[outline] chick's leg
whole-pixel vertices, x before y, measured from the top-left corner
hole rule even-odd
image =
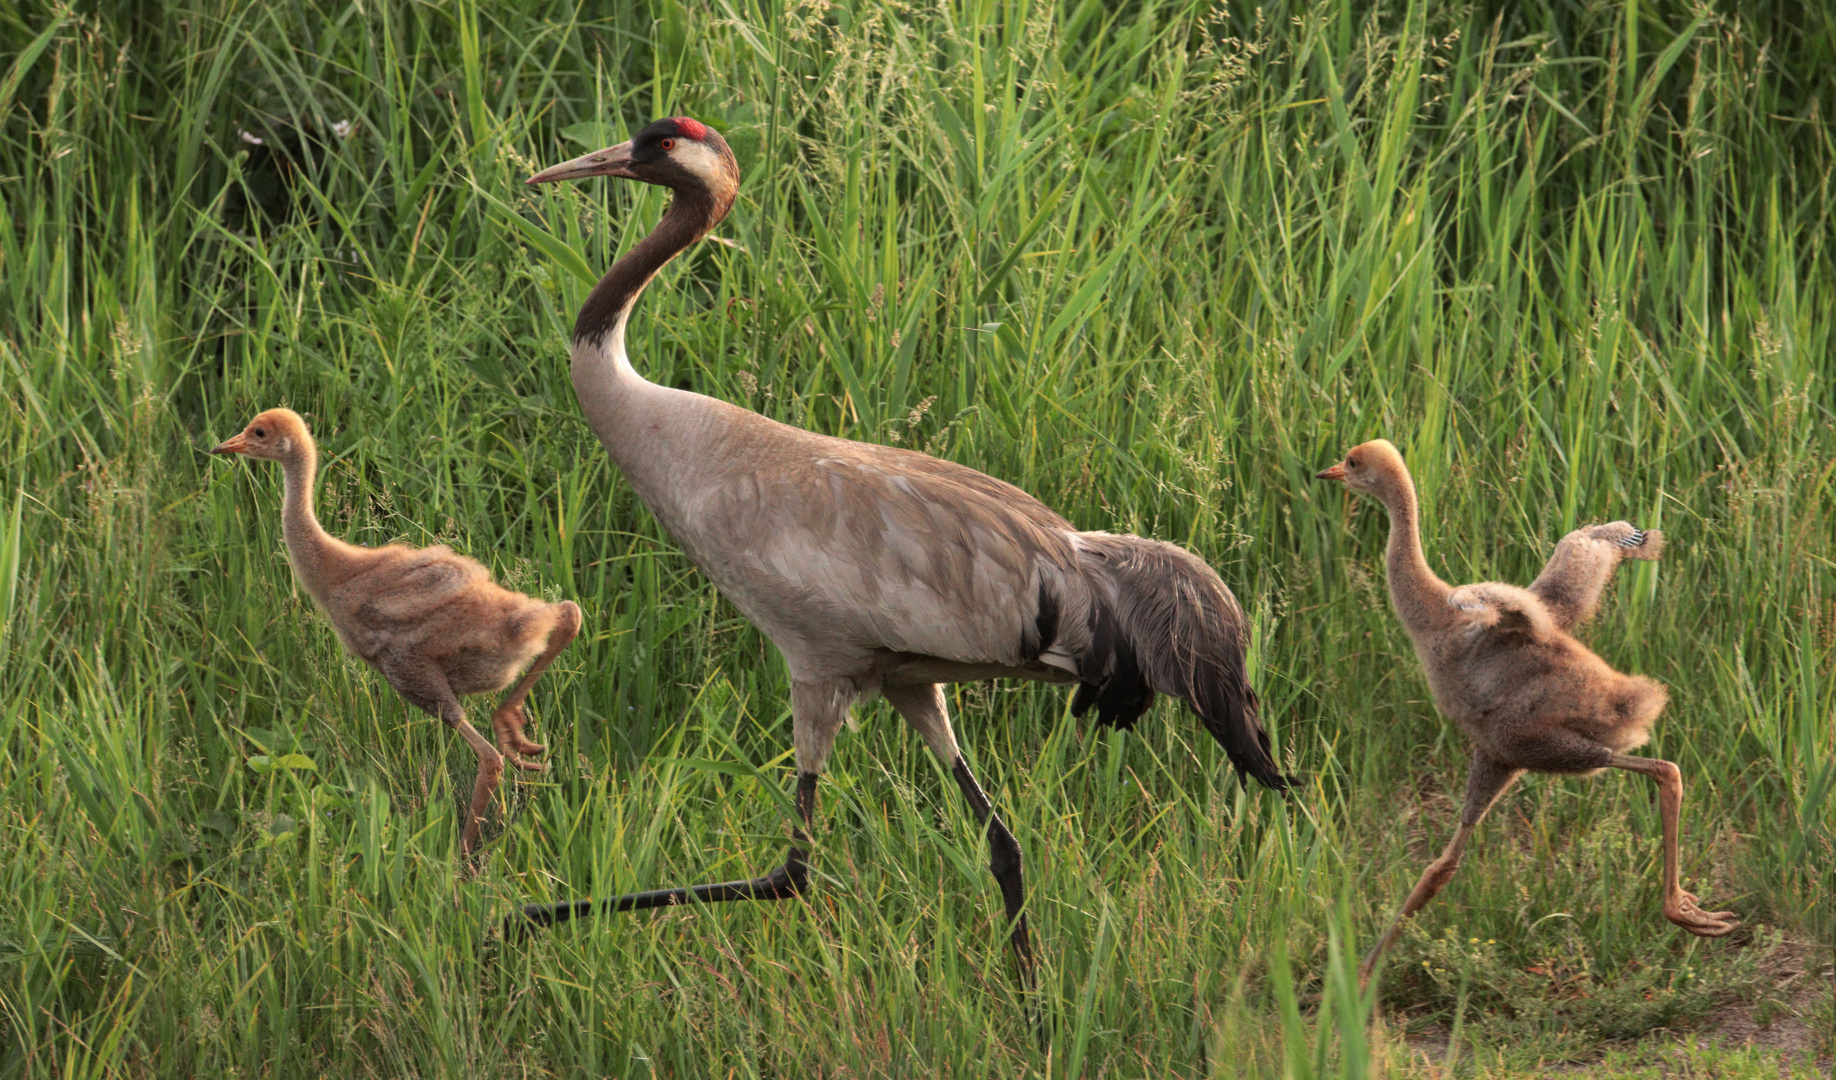
[[[520,768],[529,771],[545,771],[547,763],[526,761],[521,755],[545,753],[546,745],[533,743],[524,736],[525,719],[523,705],[534,683],[562,650],[574,640],[583,622],[580,608],[571,601],[564,601],[554,606],[559,609],[557,621],[550,633],[546,647],[494,712],[492,722],[498,748],[506,759]]]
[[[462,834],[462,851],[468,855],[475,847],[480,824],[503,771],[503,757],[469,722],[444,670],[436,663],[415,655],[385,655],[378,660],[378,668],[392,687],[414,706],[436,717],[463,737],[478,758],[478,767]]]
[[[1683,890],[1680,884],[1679,851],[1680,814],[1682,795],[1680,770],[1672,763],[1665,760],[1613,754],[1611,766],[1648,775],[1657,784],[1664,849],[1664,914],[1671,922],[1696,935],[1707,937],[1723,937],[1740,925],[1733,911],[1704,912],[1697,905],[1697,897]]]
[[[1441,855],[1426,867],[1393,922],[1360,965],[1359,982],[1361,990],[1368,985],[1378,959],[1400,934],[1406,921],[1430,902],[1452,878],[1459,867],[1465,845],[1478,824],[1496,801],[1521,774],[1521,770],[1504,766],[1475,751],[1468,777],[1466,797],[1460,825]]]
[[[462,710],[454,700],[449,711],[443,710],[442,720],[459,733],[478,756],[478,767],[462,837],[462,851],[468,855],[475,849],[480,826],[491,799],[498,787],[504,767],[504,758],[465,718]]]

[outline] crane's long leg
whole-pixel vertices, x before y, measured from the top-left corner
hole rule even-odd
[[[948,717],[941,685],[928,684],[885,689],[881,691],[891,705],[924,737],[934,753],[952,773],[977,819],[986,831],[990,848],[990,869],[1002,891],[1011,945],[1018,964],[1020,981],[1029,993],[1036,985],[1035,963],[1024,908],[1025,895],[1022,874],[1022,854],[1017,841],[992,806],[957,746]]]
[[[479,764],[475,774],[474,787],[462,833],[462,851],[469,855],[475,847],[480,824],[503,771],[503,757],[466,719],[464,710],[451,688],[445,672],[434,663],[417,658],[385,656],[378,665],[386,680],[413,705],[434,716],[461,735],[476,754]]]
[[[785,862],[763,877],[700,885],[659,889],[626,894],[607,899],[524,905],[519,916],[513,915],[506,922],[506,934],[514,932],[518,923],[549,926],[601,913],[643,910],[686,903],[693,900],[705,903],[745,900],[781,900],[801,894],[807,886],[808,854],[802,845],[808,842],[808,833],[797,827]],[[811,824],[818,778],[816,774],[799,772],[796,796],[796,807],[805,826]]]
[[[1451,879],[1458,868],[1466,844],[1471,834],[1495,802],[1523,772],[1492,761],[1475,749],[1468,777],[1466,796],[1459,827],[1442,854],[1429,864],[1410,893],[1400,913],[1360,965],[1359,982],[1361,989],[1367,986],[1378,959],[1400,934],[1404,922],[1429,903]]]
[[[1022,874],[1022,853],[1016,839],[992,806],[963,757],[958,756],[952,768],[952,773],[980,824],[984,825],[990,848],[990,870],[1000,887],[1009,928],[1010,943],[1016,958],[1021,984],[1030,993],[1036,987],[1036,967],[1024,908],[1025,896]]]
[[[1740,925],[1733,911],[1704,912],[1697,905],[1697,898],[1680,887],[1679,850],[1680,815],[1682,796],[1681,772],[1672,762],[1615,753],[1609,761],[1613,767],[1644,774],[1652,778],[1658,787],[1664,850],[1664,914],[1670,921],[1694,934],[1707,937],[1725,936]]]
[[[533,685],[561,651],[574,640],[582,624],[582,616],[579,607],[571,601],[564,601],[554,606],[561,609],[544,649],[494,712],[492,721],[498,747],[508,761],[522,769],[530,771],[544,771],[549,766],[542,762],[530,762],[523,759],[521,754],[539,754],[546,751],[545,745],[534,743],[525,737],[523,705]]]
[[[602,912],[619,912],[671,906],[694,900],[706,903],[746,900],[780,900],[799,895],[807,888],[809,835],[805,830],[812,824],[819,776],[852,697],[841,688],[793,682],[792,691],[793,720],[798,776],[795,804],[803,827],[793,827],[793,841],[784,864],[762,877],[709,884],[669,888],[626,894],[608,899],[526,905],[505,921],[506,936],[530,925],[549,926]]]

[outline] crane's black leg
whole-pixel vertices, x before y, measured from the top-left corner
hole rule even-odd
[[[804,828],[792,828],[793,842],[784,864],[759,878],[630,893],[606,899],[527,905],[506,920],[506,935],[531,925],[547,927],[600,913],[644,910],[696,901],[707,903],[746,900],[780,900],[799,895],[807,888],[808,872],[807,827],[811,824],[815,805],[818,774],[799,772],[795,803]]]
[[[531,926],[549,926],[602,912],[632,911],[671,906],[694,900],[706,903],[746,900],[782,900],[802,894],[808,886],[808,830],[813,820],[818,779],[854,695],[851,686],[798,681],[793,679],[791,690],[794,736],[798,773],[795,804],[802,826],[792,828],[793,842],[784,864],[760,878],[646,891],[599,900],[527,905],[505,921],[506,936]]]
[[[1023,988],[1030,993],[1036,986],[1035,964],[1024,908],[1025,895],[1022,874],[1022,855],[1017,841],[991,804],[963,757],[958,756],[951,770],[979,823],[984,826],[990,847],[990,869],[1001,889],[1009,928],[1010,943],[1015,954]]]
[[[1035,963],[1025,916],[1021,852],[1017,841],[1000,818],[968,766],[956,742],[946,708],[941,684],[920,684],[882,688],[882,695],[923,738],[939,761],[951,771],[978,821],[984,828],[990,844],[990,869],[1001,888],[1009,929],[1010,942],[1015,953],[1023,990],[1030,992],[1035,988]]]

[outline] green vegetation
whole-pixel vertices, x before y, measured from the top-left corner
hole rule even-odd
[[[1354,1076],[1427,1070],[1399,1038],[1408,1027],[1449,1031],[1458,1071],[1516,1076],[1654,1031],[1706,1030],[1610,1050],[1609,1066],[1658,1073],[1698,1053],[1722,1075],[1778,1075],[1760,1051],[1703,1050],[1719,1006],[1771,993],[1762,962],[1785,942],[1819,950],[1777,1013],[1828,1018],[1836,852],[1836,317],[1836,16],[1814,4],[1773,18],[1699,12],[1679,4],[1524,2],[1503,22],[1439,2],[1364,14],[1174,2],[805,0],[780,13],[753,0],[97,3],[67,15],[0,0],[0,889],[0,1076]],[[722,129],[746,169],[740,201],[718,237],[665,271],[635,316],[630,351],[645,372],[824,432],[924,448],[1024,486],[1080,524],[1182,541],[1217,566],[1255,621],[1253,672],[1286,764],[1308,779],[1289,804],[1241,785],[1187,713],[1164,703],[1131,735],[1088,729],[1050,688],[968,685],[953,694],[965,749],[1025,848],[1052,1045],[1041,1049],[1017,997],[981,841],[948,779],[881,703],[841,743],[823,792],[813,899],[616,918],[505,944],[496,927],[512,903],[756,873],[783,855],[790,731],[782,663],[639,507],[579,418],[565,373],[568,329],[585,280],[657,220],[665,193],[622,182],[526,190],[522,177],[677,112]],[[1527,581],[1568,527],[1623,517],[1670,533],[1665,561],[1627,567],[1590,637],[1607,660],[1672,687],[1651,748],[1684,769],[1687,885],[1749,921],[1734,940],[1699,941],[1662,921],[1653,790],[1636,776],[1529,780],[1494,812],[1455,881],[1390,957],[1374,1036],[1351,967],[1452,827],[1466,751],[1436,711],[1382,590],[1380,514],[1308,478],[1352,443],[1381,434],[1403,446],[1422,488],[1430,559],[1451,578]],[[555,770],[515,784],[475,876],[455,862],[470,752],[349,657],[291,579],[278,539],[279,476],[201,452],[276,403],[309,414],[329,464],[319,496],[328,528],[354,541],[450,542],[520,588],[579,600],[588,626],[532,698]]]

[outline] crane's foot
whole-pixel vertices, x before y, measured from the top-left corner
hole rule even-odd
[[[1669,921],[1698,936],[1715,938],[1725,936],[1741,925],[1734,911],[1705,912],[1697,906],[1697,897],[1687,892],[1679,891],[1665,903],[1664,914]]]
[[[550,904],[528,904],[506,918],[504,928],[505,938],[519,938],[533,928],[544,928],[601,913],[645,910],[679,905],[691,902],[711,903],[750,900],[786,900],[803,895],[810,889],[807,856],[802,849],[793,846],[785,863],[760,878],[632,893],[597,901],[588,900]]]
[[[525,737],[524,732],[526,721],[521,706],[504,706],[493,714],[492,722],[498,748],[507,761],[526,771],[539,772],[546,771],[548,765],[544,762],[532,762],[525,759],[523,755],[538,755],[546,752],[546,745],[534,743]]]

